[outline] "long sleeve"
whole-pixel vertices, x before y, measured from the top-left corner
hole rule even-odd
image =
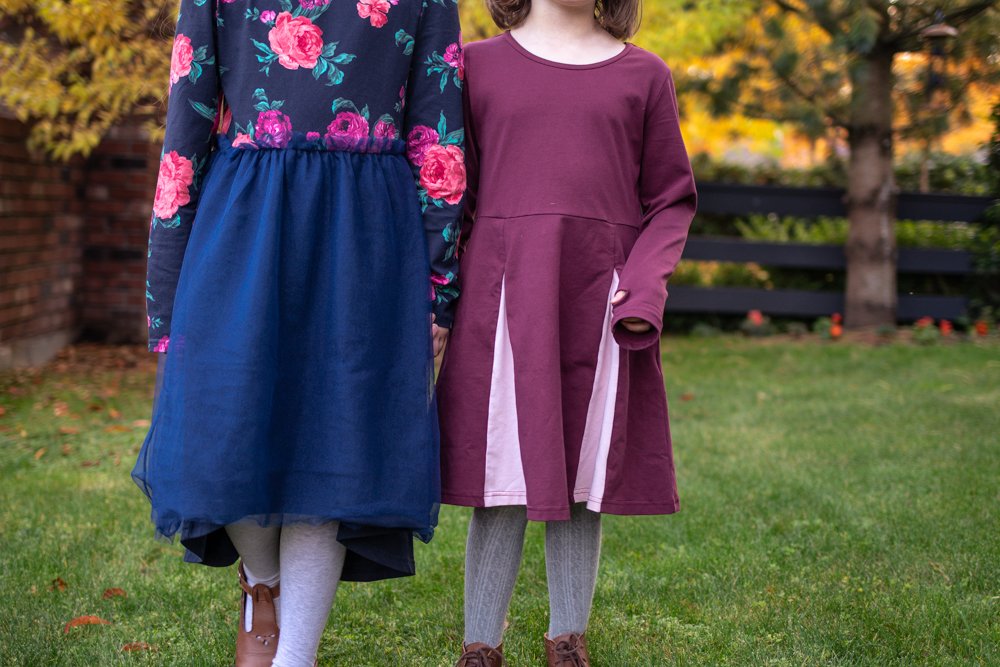
[[[166,130],[159,170],[150,228],[147,264],[147,320],[149,331],[149,347],[150,351],[167,352],[170,340],[171,319],[179,274],[196,209],[200,186],[212,147],[216,126],[220,84],[216,53],[216,4],[214,0],[182,0],[172,50]]]
[[[457,280],[458,266],[457,249],[466,179],[464,156],[465,135],[463,126],[462,91],[464,68],[457,4],[451,0],[426,0],[415,40],[413,62],[408,82],[405,126],[408,159],[414,172],[423,213],[430,264],[429,271],[434,314],[438,325],[449,328],[453,320],[453,306],[458,294]]]
[[[643,217],[641,230],[620,275],[619,289],[626,292],[625,301],[614,307],[612,325],[616,340],[624,349],[640,349],[655,343],[659,338],[667,292],[667,282],[679,262],[696,207],[696,190],[690,164],[679,128],[676,96],[672,79],[668,72],[659,94],[647,107],[646,112],[638,191],[642,203]],[[639,318],[653,324],[653,330],[643,334],[631,333],[620,324],[622,320],[631,317]]]
[[[475,219],[479,181],[479,149],[471,103],[471,92],[470,82],[466,79],[463,91],[463,110],[465,125],[465,145],[466,189],[457,251],[460,259],[468,243]],[[465,58],[466,71],[469,71],[469,52],[465,51]]]

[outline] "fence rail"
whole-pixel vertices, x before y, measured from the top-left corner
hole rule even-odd
[[[671,286],[667,309],[672,312],[741,314],[753,308],[772,315],[814,317],[842,311],[844,307],[844,294],[819,291],[723,287],[715,288]],[[800,188],[709,183],[699,183],[700,213],[725,215],[743,215],[758,213],[809,218],[846,216],[845,190],[834,188]],[[752,241],[725,237],[692,236],[688,241],[683,259],[745,263],[752,262],[766,266],[821,271],[843,271],[847,268],[843,246]],[[899,218],[955,222],[979,222],[994,200],[989,197],[904,192],[899,195],[897,205]],[[955,276],[964,276],[973,273],[973,255],[968,251],[902,247],[898,252],[898,273]],[[923,294],[899,294],[897,316],[900,321],[910,321],[925,316],[952,319],[963,315],[968,305],[966,297]]]

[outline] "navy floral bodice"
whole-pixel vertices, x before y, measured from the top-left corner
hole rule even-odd
[[[437,323],[450,327],[457,269],[455,252],[465,179],[461,92],[464,70],[456,1],[450,0],[182,0],[172,52],[166,133],[151,221],[146,294],[151,351],[168,350],[171,314],[180,268],[198,203],[199,188],[211,153],[220,141],[242,150],[290,149],[404,153],[412,167],[424,219],[430,257],[429,275]]]

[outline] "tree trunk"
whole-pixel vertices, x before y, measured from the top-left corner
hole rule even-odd
[[[875,51],[859,59],[851,68],[852,94],[848,139],[850,149],[847,198],[849,229],[846,248],[847,268],[845,323],[849,328],[864,328],[895,324],[896,302],[896,253],[895,230],[896,188],[893,169],[893,147],[892,62],[894,54],[890,49],[877,47]]]

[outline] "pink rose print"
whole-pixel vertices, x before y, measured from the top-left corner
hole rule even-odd
[[[397,135],[397,131],[395,126],[392,122],[388,122],[380,119],[375,125],[373,130],[373,134],[375,138],[395,139]]]
[[[436,273],[431,275],[431,280],[432,284],[437,285],[445,285],[449,284],[450,280],[447,276],[441,275]]]
[[[387,22],[387,14],[391,6],[389,0],[360,0],[357,4],[358,16],[364,19],[369,19],[372,26],[378,28],[383,27]]]
[[[438,134],[433,128],[422,125],[417,125],[410,132],[407,138],[407,156],[411,163],[417,166],[422,166],[424,163],[425,155],[430,146],[437,145],[440,138]]]
[[[320,135],[321,136],[318,132],[311,131],[306,133],[306,139],[310,141],[314,141],[320,139]]]
[[[308,18],[303,16],[294,17],[288,12],[282,12],[277,15],[274,25],[268,33],[268,38],[271,49],[278,55],[278,62],[284,67],[291,70],[302,68],[311,69],[315,66],[323,48],[322,30]]]
[[[256,145],[253,140],[248,134],[242,133],[238,133],[234,139],[232,143],[232,147],[237,148],[241,147],[246,146],[250,148],[256,148]]]
[[[351,111],[341,111],[329,125],[324,138],[328,146],[337,147],[353,144],[356,140],[367,138],[369,131],[369,125],[367,120],[359,114]]]
[[[193,48],[190,38],[182,34],[178,34],[175,38],[172,51],[170,71],[170,81],[171,85],[175,84],[182,78],[188,75],[191,71],[191,66],[193,62]]]
[[[331,0],[299,0],[300,6],[304,9],[312,9],[328,5]]]
[[[447,204],[456,204],[461,201],[466,185],[466,175],[463,152],[456,146],[448,146],[434,145],[428,147],[424,155],[424,161],[420,171],[420,183],[431,198],[444,200]]]
[[[290,118],[279,110],[267,110],[259,113],[255,126],[255,134],[258,144],[262,146],[278,148],[284,147],[289,143],[292,132],[292,126]]]
[[[260,13],[259,19],[262,23],[269,24],[273,23],[277,17],[277,13],[272,10],[265,10]]]
[[[194,174],[192,161],[186,157],[180,155],[175,151],[171,151],[163,156],[160,164],[153,208],[156,217],[166,220],[173,218],[180,207],[190,202],[189,188],[193,182]]]
[[[155,347],[153,351],[160,353],[165,353],[168,351],[169,343],[169,336],[165,336],[160,338]]]
[[[452,67],[457,69],[457,75],[460,80],[464,80],[464,59],[462,43],[460,37],[458,42],[450,44],[447,48],[443,56],[443,60]]]

